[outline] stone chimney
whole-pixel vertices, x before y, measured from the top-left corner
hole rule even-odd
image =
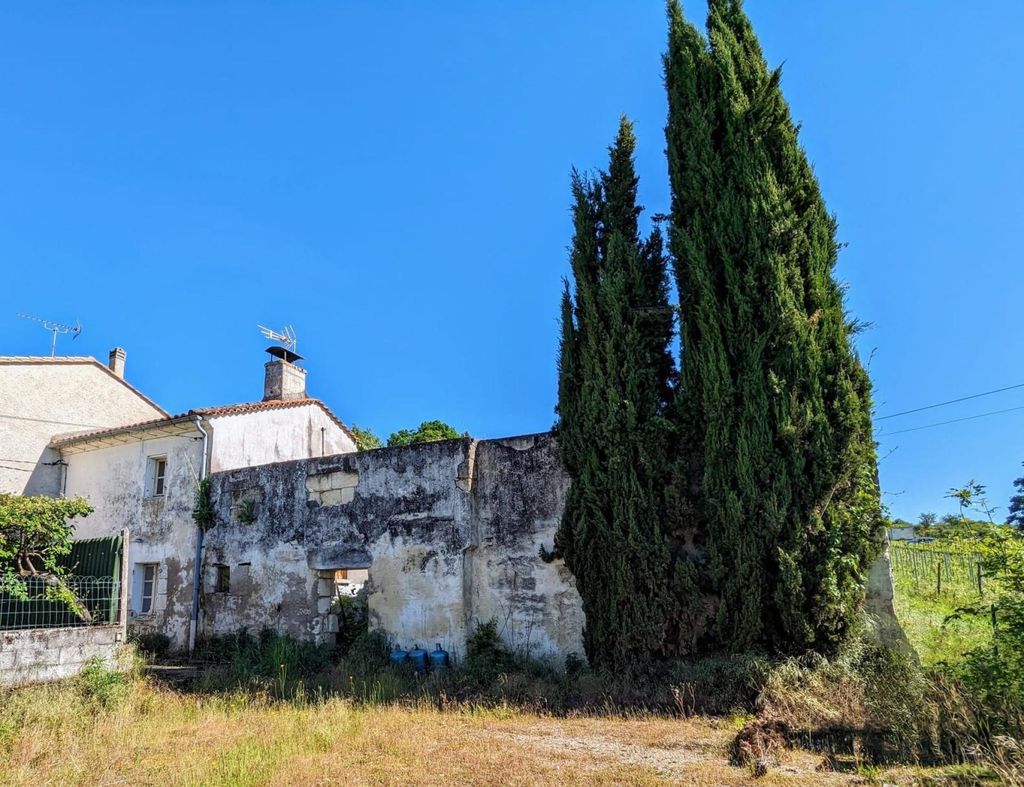
[[[119,378],[124,379],[126,356],[126,352],[123,348],[115,347],[109,352],[108,368]]]
[[[283,400],[288,401],[306,398],[306,370],[291,363],[301,357],[279,347],[272,347],[267,351],[276,358],[265,364],[265,380],[263,401],[276,400]]]

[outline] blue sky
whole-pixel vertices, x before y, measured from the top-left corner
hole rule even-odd
[[[265,344],[254,325],[295,324],[313,395],[324,398],[344,420],[388,432],[438,417],[481,437],[545,430],[553,423],[558,300],[569,238],[568,169],[601,166],[621,111],[636,121],[642,200],[652,212],[668,209],[660,61],[665,35],[661,2],[557,2],[553,3],[177,2],[60,4],[7,3],[0,6],[0,354],[46,354],[49,336],[16,311],[84,324],[79,340],[60,339],[59,352],[105,357],[114,344],[128,348],[128,378],[171,411],[260,398]],[[853,313],[874,325],[858,339],[874,380],[879,415],[1023,382],[1019,296],[1024,284],[1019,235],[1024,211],[1023,3],[785,2],[749,0],[748,7],[771,63],[784,63],[783,85],[847,247],[839,263]],[[889,432],[1024,404],[1024,388],[879,424],[882,483],[895,515],[952,509],[944,490],[973,477],[986,484],[1002,513],[1024,456],[1024,410],[887,437]],[[703,20],[704,4],[689,3],[690,16]]]

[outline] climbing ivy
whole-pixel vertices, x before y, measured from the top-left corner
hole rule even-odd
[[[205,532],[214,526],[216,522],[215,513],[211,501],[211,483],[208,477],[198,482],[194,508],[191,516],[199,528]]]

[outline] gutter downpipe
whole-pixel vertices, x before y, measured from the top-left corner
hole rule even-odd
[[[193,654],[197,634],[201,577],[201,564],[204,532],[201,526],[197,522],[196,529],[196,549],[194,562],[192,604],[189,632],[188,652]],[[203,429],[201,416],[195,415],[194,424],[197,430],[202,436],[202,452],[199,477],[200,484],[206,477],[207,467],[208,433]]]

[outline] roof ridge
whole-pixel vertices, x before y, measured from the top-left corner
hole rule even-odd
[[[216,417],[221,416],[242,415],[246,413],[308,405],[319,406],[331,420],[335,422],[349,438],[355,441],[355,437],[350,430],[330,409],[322,400],[312,397],[306,397],[301,399],[285,400],[278,399],[201,408],[193,408],[185,412],[119,426],[87,431],[55,435],[51,440],[51,445],[56,443],[67,444],[86,441],[110,434],[131,431],[137,431],[151,427],[156,427],[170,422],[183,421],[192,416]]]
[[[91,356],[0,356],[0,365],[29,364],[87,364],[93,365],[124,386],[137,396],[166,417],[170,417],[166,410],[122,377],[113,372],[108,366]]]
[[[27,356],[0,356],[0,363],[36,363],[40,362],[55,363],[90,363],[88,362],[100,363],[97,359],[91,356],[44,356],[31,355]]]

